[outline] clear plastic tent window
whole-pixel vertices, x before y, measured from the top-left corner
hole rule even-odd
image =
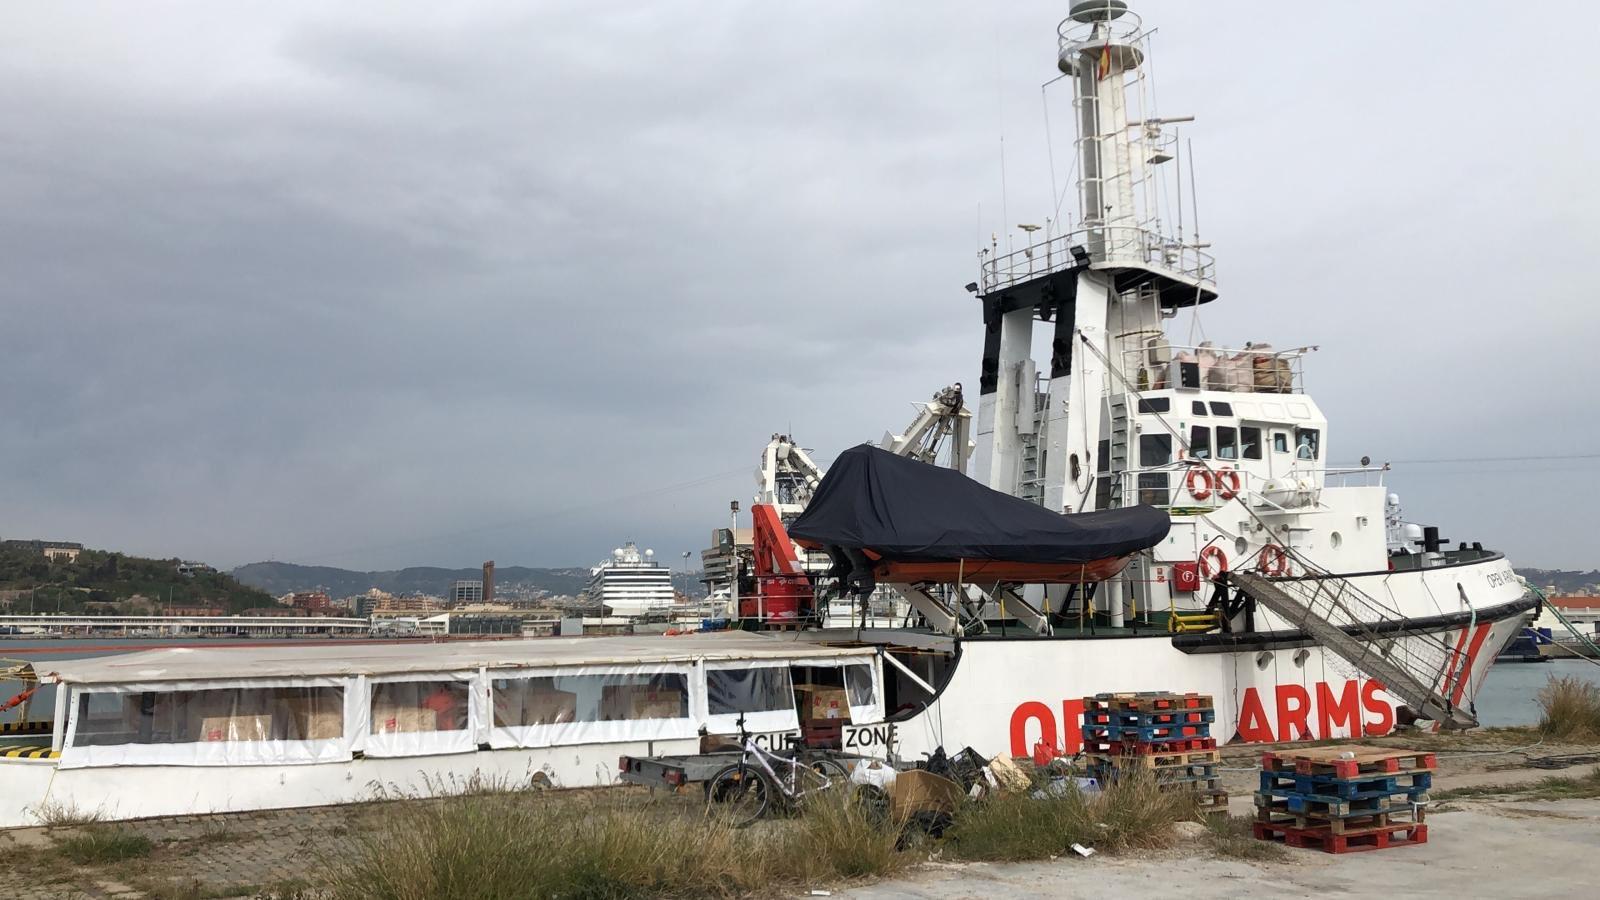
[[[664,671],[662,667],[586,667],[548,675],[509,677],[491,672],[494,716],[490,744],[497,747],[533,747],[619,741],[638,741],[693,737],[696,733],[693,687],[689,666],[675,665]]]
[[[150,764],[199,765],[235,765],[319,762],[348,758],[351,740],[346,728],[346,692],[343,684],[145,690],[138,687],[76,690],[62,766]]]
[[[705,672],[708,710],[707,729],[722,733],[733,733],[739,728],[742,717],[744,729],[754,732],[787,731],[799,728],[790,666],[781,660],[774,664],[736,667],[708,666]]]
[[[477,679],[476,673],[451,673],[426,676],[399,676],[370,681],[370,700],[364,750],[368,756],[389,757],[472,752],[478,745],[477,733],[484,714],[480,708],[482,692],[471,690]]]

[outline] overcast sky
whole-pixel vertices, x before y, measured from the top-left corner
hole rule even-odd
[[[913,402],[954,381],[976,385],[982,334],[978,305],[965,291],[980,240],[1054,214],[1040,84],[1054,75],[1055,28],[1068,3],[172,3],[8,3],[0,17],[0,533],[233,565],[266,558],[339,566],[590,564],[629,538],[673,561],[704,546],[734,497],[749,504],[757,455],[772,431],[791,431],[822,457],[906,424]],[[1390,480],[1411,517],[1541,566],[1600,566],[1593,517],[1600,494],[1596,268],[1600,236],[1594,4],[1544,3],[1534,18],[1507,18],[1505,3],[1252,4],[1147,0],[1160,113],[1191,116],[1202,234],[1216,253],[1222,300],[1174,324],[1224,343],[1319,344],[1306,381],[1329,418],[1331,457],[1402,460]],[[1065,94],[1051,104],[1059,180],[1071,155]],[[1446,464],[1424,460],[1576,454],[1588,458]]]

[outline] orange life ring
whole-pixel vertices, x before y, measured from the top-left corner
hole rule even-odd
[[[1196,501],[1207,499],[1211,494],[1214,486],[1210,472],[1202,467],[1191,467],[1186,477],[1186,488]],[[1201,484],[1197,486],[1197,477]]]
[[[1268,544],[1262,548],[1257,560],[1259,569],[1268,576],[1280,576],[1287,573],[1289,566],[1289,561],[1287,553],[1281,546],[1274,544]]]
[[[1201,550],[1198,561],[1201,576],[1204,580],[1211,581],[1219,575],[1228,571],[1228,560],[1224,550],[1214,545],[1209,545]]]
[[[1236,497],[1242,488],[1241,480],[1237,471],[1231,468],[1221,467],[1215,474],[1215,481],[1219,498],[1226,500],[1230,500]]]

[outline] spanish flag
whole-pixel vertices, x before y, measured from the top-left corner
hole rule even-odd
[[[1098,74],[1098,80],[1103,80],[1110,74],[1111,68],[1111,56],[1109,50],[1109,39],[1102,48],[1097,68]]]

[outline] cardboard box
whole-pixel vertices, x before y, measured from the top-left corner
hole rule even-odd
[[[272,715],[236,715],[234,716],[208,716],[200,719],[199,738],[200,742],[237,741],[265,741],[271,739]]]
[[[817,686],[813,685],[800,685],[795,688],[799,701],[799,714],[802,720],[834,720],[849,721],[849,707],[846,693],[843,688]]]
[[[282,702],[280,709],[282,737],[288,740],[320,740],[341,738],[344,734],[344,715],[342,703],[316,702],[309,698],[294,698]]]
[[[904,821],[919,813],[934,813],[951,814],[965,797],[965,793],[959,784],[951,779],[918,768],[899,772],[888,789],[891,816],[897,821]]]
[[[679,718],[684,717],[683,693],[676,690],[656,690],[644,685],[612,685],[603,688],[600,709],[602,720],[615,720]]]
[[[512,695],[498,691],[494,694],[495,702],[495,724],[500,727],[511,727],[568,723],[576,721],[576,703],[577,695],[573,692],[550,689],[520,693],[521,706],[519,711],[511,702]]]
[[[371,733],[378,734],[428,732],[436,731],[438,714],[434,710],[427,708],[404,706],[381,705],[372,707],[371,718]]]

